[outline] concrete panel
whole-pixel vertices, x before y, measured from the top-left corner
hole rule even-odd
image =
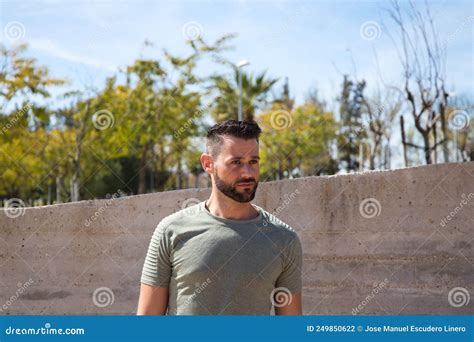
[[[365,315],[474,314],[474,253],[474,162],[425,166],[396,170],[323,177],[313,177],[260,183],[255,202],[291,225],[298,233],[303,244],[304,256],[303,276],[304,282],[304,314],[361,314]],[[134,314],[137,306],[140,274],[149,240],[158,222],[164,217],[181,209],[183,205],[208,198],[211,191],[207,189],[173,191],[106,200],[88,201],[24,209],[19,217],[11,218],[0,210],[0,315],[24,314]]]

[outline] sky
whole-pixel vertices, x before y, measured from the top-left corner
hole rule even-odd
[[[276,89],[281,89],[285,77],[289,78],[291,92],[299,104],[311,88],[316,88],[323,99],[332,104],[340,92],[343,74],[352,74],[368,82],[367,94],[371,93],[382,80],[386,84],[396,85],[400,83],[401,68],[396,48],[388,32],[394,32],[387,10],[390,5],[388,1],[196,1],[85,1],[81,0],[69,1],[1,1],[0,5],[1,40],[6,46],[23,42],[30,44],[27,55],[37,58],[39,63],[48,67],[53,76],[68,79],[72,88],[80,89],[89,84],[101,88],[107,76],[113,75],[119,68],[132,63],[140,55],[160,58],[163,47],[174,54],[185,55],[190,52],[184,40],[197,34],[210,43],[224,34],[235,33],[239,36],[231,44],[236,48],[225,55],[232,61],[249,60],[247,70],[253,72],[267,71],[268,76],[280,79]],[[430,1],[429,5],[432,11],[440,41],[447,43],[447,83],[449,92],[473,97],[473,47],[474,1]],[[200,66],[199,73],[208,74],[218,70],[215,64],[205,63]],[[152,41],[154,46],[144,48],[144,40]],[[402,1],[404,7],[408,2]]]

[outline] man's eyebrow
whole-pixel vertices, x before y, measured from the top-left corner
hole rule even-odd
[[[244,157],[240,157],[236,156],[237,157],[232,157],[228,160],[233,160],[244,159]],[[253,156],[249,158],[254,159],[258,159],[259,161],[260,157],[258,156]]]

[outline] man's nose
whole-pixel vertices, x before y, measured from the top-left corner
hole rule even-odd
[[[246,164],[245,164],[242,169],[241,178],[246,179],[252,179],[254,178],[252,172],[252,167],[250,165]]]

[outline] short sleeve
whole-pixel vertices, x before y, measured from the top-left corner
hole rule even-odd
[[[288,289],[291,293],[295,293],[302,292],[302,250],[301,243],[298,236],[295,234],[292,240],[287,246],[283,252],[284,258],[284,266],[282,271],[276,282],[276,287],[283,287]]]
[[[172,270],[170,255],[171,257],[171,245],[170,238],[165,225],[164,225],[162,220],[156,228],[149,244],[148,250],[145,259],[141,277],[141,283],[159,287],[168,287]]]

